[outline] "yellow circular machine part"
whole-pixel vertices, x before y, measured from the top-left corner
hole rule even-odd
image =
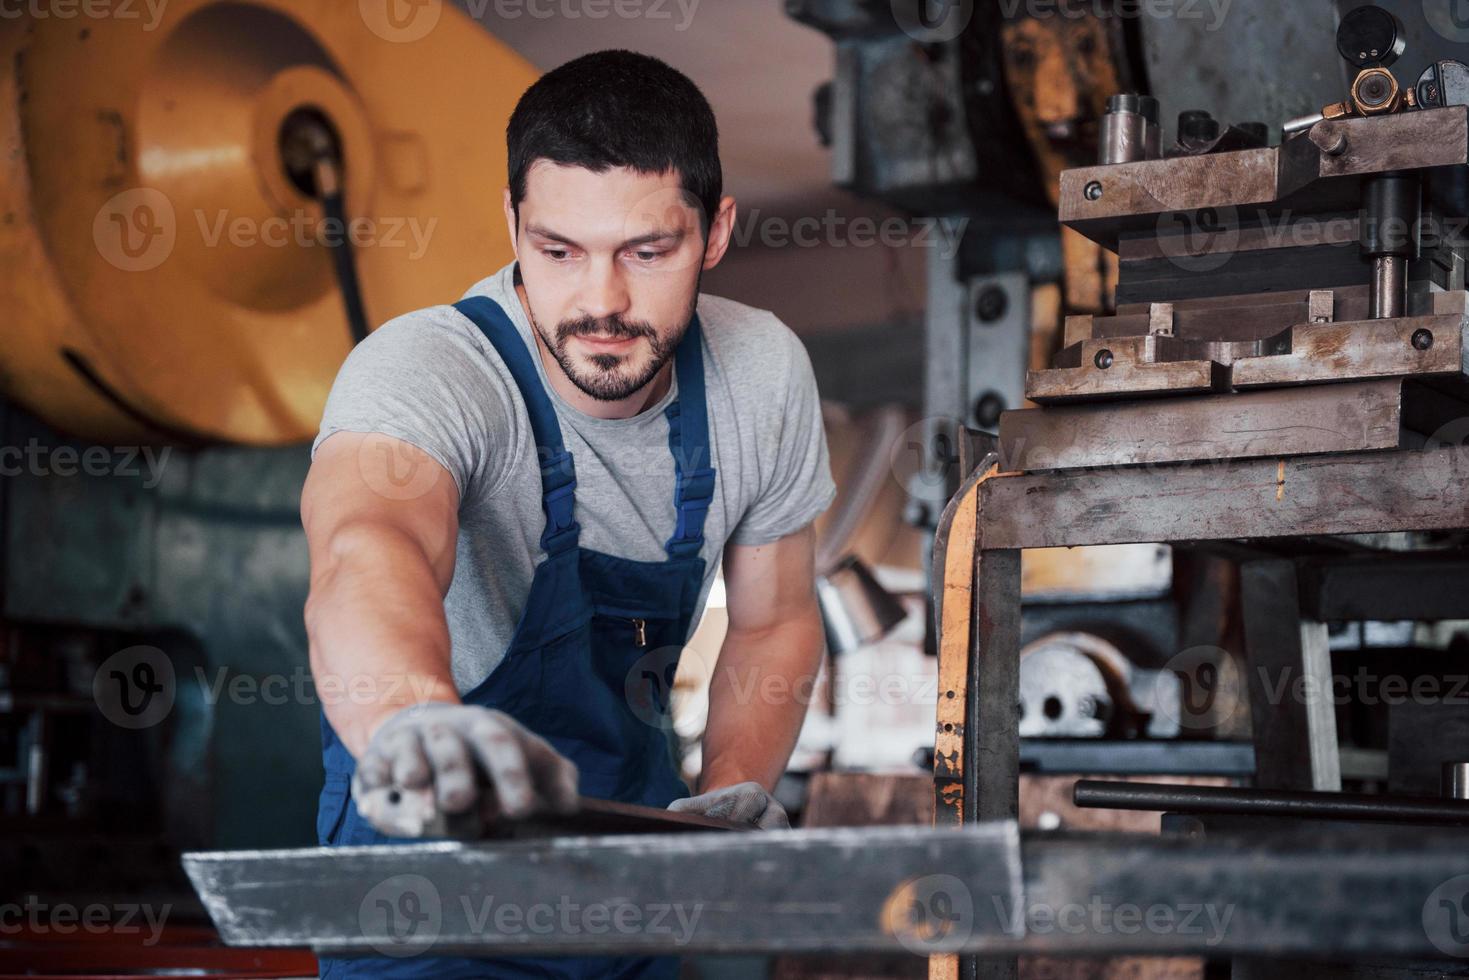
[[[6,271],[0,294],[8,334],[0,350],[0,391],[64,431],[86,438],[282,444],[311,437],[331,383],[352,342],[326,239],[334,234],[351,242],[369,322],[375,325],[411,309],[450,301],[512,256],[499,202],[507,179],[503,128],[520,94],[537,76],[531,65],[443,0],[256,0],[250,3],[171,0],[153,24],[149,5],[134,5],[135,17],[48,17],[0,23],[0,52],[8,71],[0,80],[0,260]],[[279,151],[283,122],[301,109],[325,118],[341,149],[349,227],[325,225],[320,205],[288,175]]]

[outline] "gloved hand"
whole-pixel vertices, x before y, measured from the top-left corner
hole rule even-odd
[[[675,801],[667,807],[670,811],[695,813],[713,818],[751,824],[763,830],[790,828],[788,813],[758,782],[750,781],[715,790],[696,796]]]
[[[577,808],[577,767],[545,741],[503,712],[477,706],[427,701],[398,711],[378,727],[358,761],[351,793],[361,815],[381,832],[396,836],[476,836],[484,823],[546,811],[571,812]]]

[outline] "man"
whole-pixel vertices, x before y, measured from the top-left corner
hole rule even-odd
[[[772,314],[698,292],[702,274],[725,255],[735,218],[734,198],[723,195],[714,116],[690,80],[655,59],[620,50],[576,58],[526,90],[508,124],[509,183],[503,203],[517,258],[452,305],[419,310],[389,322],[353,350],[332,387],[301,503],[313,566],[306,615],[313,673],[339,682],[347,696],[323,701],[324,781],[317,828],[323,845],[378,843],[403,830],[381,803],[416,794],[432,811],[413,830],[468,816],[485,821],[576,807],[577,793],[779,827],[788,821],[770,792],[788,760],[805,711],[799,698],[761,695],[795,689],[816,670],[824,641],[813,589],[813,521],[834,497],[815,384],[802,344]],[[722,560],[729,625],[711,690],[700,783],[690,798],[667,749],[666,685]],[[323,959],[324,976],[668,976],[678,963],[667,959]]]

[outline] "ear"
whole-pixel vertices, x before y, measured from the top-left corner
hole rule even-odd
[[[510,240],[516,259],[519,260],[518,247],[518,232],[516,216],[512,201],[511,189],[507,186],[503,193],[503,207]]]
[[[710,225],[702,269],[707,271],[713,268],[720,262],[727,250],[731,238],[736,216],[736,202],[734,196],[724,196],[719,203],[718,210]]]

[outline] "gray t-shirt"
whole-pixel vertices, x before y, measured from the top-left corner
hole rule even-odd
[[[336,377],[312,451],[336,431],[377,432],[411,443],[432,456],[452,474],[461,494],[455,575],[445,600],[455,684],[462,694],[480,683],[501,660],[526,601],[535,567],[545,557],[538,546],[544,523],[535,448],[525,406],[507,368],[476,326],[448,304],[411,312],[385,323],[354,349]],[[718,474],[701,553],[708,565],[698,607],[701,613],[727,541],[747,545],[769,543],[804,527],[827,508],[835,496],[816,385],[808,356],[797,336],[772,313],[702,293],[696,305],[701,320],[712,460]],[[514,261],[464,294],[489,296],[507,312],[525,343],[557,414],[577,474],[576,511],[582,547],[636,560],[661,561],[674,528],[673,465],[664,410],[678,394],[677,375],[667,396],[635,417],[612,420],[589,417],[566,403],[549,384],[525,314],[513,287]]]

